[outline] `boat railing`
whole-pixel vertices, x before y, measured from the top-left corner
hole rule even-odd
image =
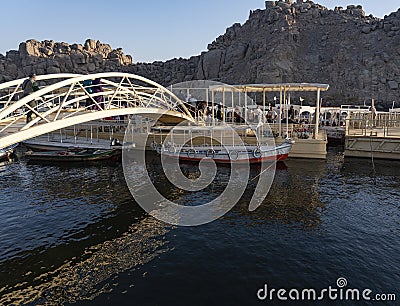
[[[281,130],[278,123],[272,123],[266,126],[242,124],[230,125],[203,126],[175,127],[172,132],[172,143],[179,139],[184,144],[191,140],[196,138],[196,144],[202,143],[206,145],[215,145],[218,141],[221,143],[231,143],[235,133],[238,137],[238,143],[242,141],[246,143],[270,143],[278,141],[281,139],[290,138],[294,140],[305,139],[314,139],[315,129],[315,124],[289,124],[287,129]],[[157,143],[161,143],[169,137],[167,135],[171,132],[171,127],[161,126],[151,128],[153,138]],[[326,131],[320,129],[317,139],[326,141],[327,137]]]
[[[245,142],[238,144],[219,144],[221,143],[213,144],[209,143],[197,144],[179,144],[172,142],[160,143],[154,142],[151,144],[151,148],[159,153],[164,152],[173,153],[182,152],[186,152],[192,150],[196,153],[202,152],[206,152],[210,150],[221,152],[229,152],[233,150],[239,152],[252,152],[256,149],[260,150],[260,152],[265,152],[273,150],[277,148],[276,143],[265,143],[259,144],[245,143]],[[283,143],[278,146],[279,147],[283,147],[289,144],[291,145],[295,142],[291,140]]]
[[[288,124],[287,128],[285,127],[280,129],[278,122],[273,124],[269,124],[270,130],[275,137],[287,138],[298,139],[306,139],[315,138],[315,124],[298,123],[294,123]],[[320,129],[316,138],[322,140],[326,140],[326,131]],[[265,133],[268,133],[267,129]]]
[[[240,123],[235,123],[231,125],[233,129],[241,128],[246,129],[246,128],[255,130],[257,129],[260,134],[266,137],[278,137],[287,138],[285,137],[300,139],[306,139],[314,137],[315,133],[315,124],[301,123],[289,123],[287,127],[279,124],[280,123],[269,123],[259,124],[259,120],[254,122]],[[326,133],[320,130],[317,139],[325,139]],[[217,126],[222,125],[227,123],[219,122],[221,123],[214,124]],[[213,126],[212,123],[205,126]]]
[[[392,113],[384,113],[373,113],[357,114],[350,116],[346,119],[346,136],[371,136],[394,137],[400,137],[400,114]]]
[[[341,111],[344,112],[351,112],[362,113],[366,113],[370,112],[370,106],[362,105],[341,105],[340,108]]]

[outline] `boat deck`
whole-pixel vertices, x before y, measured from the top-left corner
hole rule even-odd
[[[391,121],[387,121],[381,126],[376,127],[374,126],[369,126],[367,121],[358,122],[364,128],[355,128],[351,125],[346,129],[345,146],[345,157],[354,157],[387,159],[400,160],[400,126],[398,126],[398,122]]]
[[[79,148],[90,149],[88,148],[97,149],[107,149],[116,148],[111,146],[111,141],[103,139],[89,139],[82,137],[71,137],[62,139],[62,141],[60,137],[47,138],[49,137],[42,136],[28,140],[22,143],[33,150],[48,150],[52,151],[59,150],[63,150],[71,148]]]

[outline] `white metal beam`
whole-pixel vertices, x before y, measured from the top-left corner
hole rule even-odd
[[[108,117],[122,115],[139,115],[152,117],[169,116],[182,119],[183,120],[191,120],[191,118],[184,114],[176,111],[151,108],[145,108],[137,107],[135,108],[126,108],[116,109],[87,113],[76,116],[70,118],[62,119],[48,123],[34,126],[28,129],[19,131],[10,135],[0,138],[0,148],[4,148],[13,144],[21,142],[28,139],[52,132],[67,127]]]

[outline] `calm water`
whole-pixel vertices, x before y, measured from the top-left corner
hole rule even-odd
[[[332,149],[326,161],[290,160],[280,165],[268,197],[257,211],[249,212],[247,207],[255,185],[251,183],[240,201],[224,218],[203,226],[188,228],[166,225],[147,215],[133,200],[125,183],[121,164],[112,164],[87,166],[31,165],[22,160],[0,165],[0,305],[14,304],[137,305],[237,305],[268,304],[258,301],[256,293],[265,283],[274,288],[325,288],[336,285],[338,277],[345,277],[350,288],[369,288],[376,293],[395,293],[400,300],[400,162],[375,161],[376,173],[374,177],[371,161],[354,159],[344,162],[341,152]],[[220,178],[210,189],[184,196],[195,202],[205,197],[218,196],[225,186]],[[159,166],[152,161],[150,171],[162,187],[166,183]],[[164,187],[164,193],[172,199],[183,196],[178,189]],[[218,178],[229,175],[229,167],[218,170]],[[191,165],[183,165],[185,172],[198,171]],[[252,169],[252,176],[257,176],[257,169]]]

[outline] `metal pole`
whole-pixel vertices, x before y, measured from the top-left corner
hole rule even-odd
[[[212,128],[210,132],[211,138],[210,142],[211,140],[211,148],[213,148],[213,129]],[[207,137],[204,137],[204,147],[205,145],[205,138]]]
[[[225,123],[225,97],[226,99],[225,94],[225,87],[223,87],[223,91],[222,106],[222,112],[221,110],[222,118],[222,122]]]
[[[231,116],[232,126],[234,123],[234,112],[235,108],[234,107],[234,93],[233,88],[231,92],[232,94],[232,107]]]
[[[263,88],[263,103],[262,118],[261,117],[262,121],[262,129],[261,134],[262,132],[261,136],[262,135],[261,137],[264,137],[264,128],[265,118],[264,113],[266,101],[266,97],[265,88]],[[261,122],[259,117],[258,120],[260,122]],[[260,117],[260,112],[259,115]]]
[[[239,89],[238,94],[238,106],[239,106],[238,110],[238,114],[240,118],[239,122],[240,124],[241,118],[240,114],[241,100],[241,93],[242,93]]]
[[[288,137],[288,126],[289,122],[288,113],[288,108],[286,94],[286,86],[284,89],[284,103],[285,107],[286,119],[286,137]]]
[[[315,116],[316,116],[315,125],[315,132],[314,139],[316,139],[318,138],[319,128],[319,124],[320,106],[320,89],[318,89],[317,92],[317,102]]]
[[[265,87],[264,89],[263,87],[263,113],[262,111],[263,115],[262,118],[262,122],[265,123],[265,118],[264,114],[266,103],[266,102]]]
[[[205,118],[207,112],[209,99],[209,90],[208,88],[204,89],[206,90],[206,106],[203,111],[204,126],[205,125],[206,125],[207,118]]]
[[[247,123],[247,89],[245,86],[245,110],[244,114],[245,118],[245,123]]]
[[[282,135],[282,117],[281,119],[282,115],[282,89],[280,86],[280,100],[279,104],[280,102],[279,116],[280,114],[279,119],[279,137],[283,136]]]
[[[215,93],[212,89],[212,97],[211,95],[212,103],[212,109],[211,107],[212,115],[211,113],[212,117],[212,123],[213,127],[215,125],[214,110],[214,95]]]

